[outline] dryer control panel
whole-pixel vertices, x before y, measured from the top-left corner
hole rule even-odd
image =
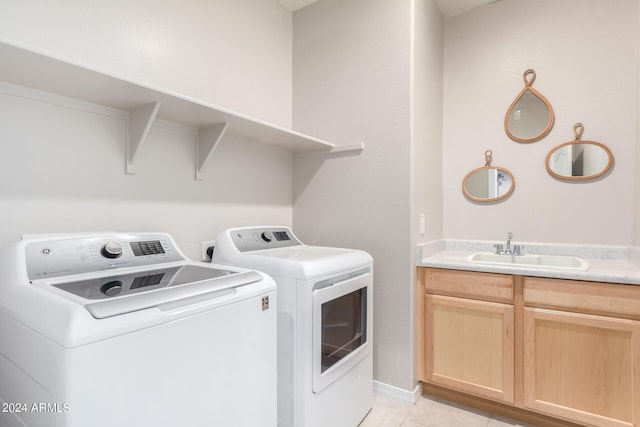
[[[38,239],[30,239],[30,243],[25,245],[25,260],[29,280],[42,279],[118,268],[144,266],[183,260],[185,259],[177,249],[175,244],[169,235],[161,233],[144,233],[140,234],[114,234],[74,236],[56,239],[55,236]]]
[[[245,252],[266,249],[294,246],[302,244],[293,234],[289,228],[285,227],[260,227],[258,228],[245,228],[229,230],[230,236],[233,243],[240,252]]]

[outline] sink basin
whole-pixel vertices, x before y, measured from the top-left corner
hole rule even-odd
[[[544,270],[572,270],[585,271],[589,269],[589,264],[580,258],[571,256],[551,255],[537,255],[533,254],[517,255],[502,255],[489,252],[478,252],[467,257],[467,262],[501,266],[510,266]]]

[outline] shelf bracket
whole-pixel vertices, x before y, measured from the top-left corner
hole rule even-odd
[[[196,146],[196,175],[195,179],[198,181],[202,181],[202,170],[221,140],[225,133],[229,125],[228,121],[203,128],[199,128]]]
[[[341,145],[337,145],[330,149],[329,153],[336,153],[350,151],[360,151],[364,150],[364,142],[359,142],[357,143]]]
[[[128,127],[126,145],[126,174],[135,174],[135,159],[137,155],[144,143],[158,111],[160,106],[160,102],[156,102],[139,106],[129,110]]]

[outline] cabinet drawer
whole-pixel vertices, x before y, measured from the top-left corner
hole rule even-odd
[[[640,319],[640,286],[567,280],[525,277],[524,282],[524,303],[528,306],[535,306],[547,308],[558,308],[587,313],[634,319]]]
[[[463,271],[427,268],[425,272],[425,289],[426,293],[459,297],[473,299],[512,304],[513,302],[513,276],[509,275]]]

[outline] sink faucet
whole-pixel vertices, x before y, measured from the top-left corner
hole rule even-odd
[[[511,247],[511,242],[513,238],[513,233],[509,232],[505,247],[501,244],[494,245],[496,249],[496,254],[503,255],[522,255],[521,251],[522,247],[521,245],[514,245],[513,251]]]
[[[511,241],[513,238],[513,233],[509,231],[508,236],[506,243],[506,247],[504,251],[504,254],[508,254],[508,255],[512,254],[511,245]]]

